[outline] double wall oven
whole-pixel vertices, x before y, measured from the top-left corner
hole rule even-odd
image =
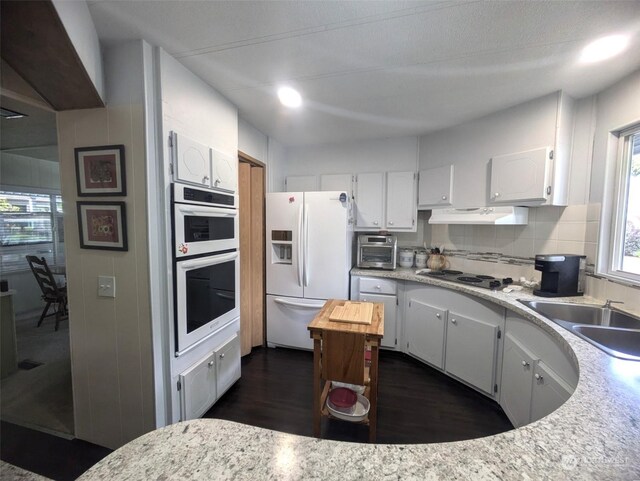
[[[239,316],[239,292],[238,221],[237,196],[229,193],[202,189],[174,182],[172,186],[172,233],[174,268],[175,350],[178,356],[196,345],[231,322]]]

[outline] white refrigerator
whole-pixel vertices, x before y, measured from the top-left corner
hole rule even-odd
[[[301,192],[267,193],[266,198],[266,289],[267,344],[272,347],[281,346],[312,350],[313,346],[307,327],[328,298],[349,299],[349,271],[352,266],[353,232],[351,209],[352,205],[348,193],[337,191],[321,192]]]

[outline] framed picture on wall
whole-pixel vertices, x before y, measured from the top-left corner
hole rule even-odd
[[[126,207],[124,202],[77,202],[78,217],[80,240],[80,247],[86,249],[94,249],[128,251],[127,238]]]
[[[111,145],[109,146],[102,146],[75,148],[76,177],[78,196],[126,196],[125,164],[124,145]]]

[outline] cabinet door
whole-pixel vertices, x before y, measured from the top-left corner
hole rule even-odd
[[[240,377],[241,366],[240,355],[240,338],[235,335],[214,351],[216,368],[216,376],[217,398],[221,397]]]
[[[453,181],[454,165],[447,165],[445,166],[428,169],[419,172],[418,203],[419,208],[443,207],[452,205],[453,199]]]
[[[196,363],[179,376],[181,385],[181,417],[183,421],[200,417],[214,404],[217,398],[216,381],[215,354],[210,354]]]
[[[497,339],[498,327],[485,322],[449,312],[447,331],[445,371],[450,374],[493,396],[494,392],[494,384],[497,354]]]
[[[500,403],[512,424],[517,428],[531,422],[531,403],[533,379],[533,371],[538,360],[517,340],[508,332],[505,336],[502,373]]]
[[[387,177],[386,202],[386,221],[385,225],[387,229],[394,230],[400,229],[409,230],[414,228],[416,215],[417,211],[415,189],[415,172],[388,172]]]
[[[397,320],[397,297],[394,295],[383,295],[363,293],[361,291],[360,296],[360,300],[367,302],[379,302],[384,304],[384,336],[381,342],[381,346],[391,348],[395,348],[397,344],[397,332],[396,328]]]
[[[234,193],[237,189],[238,179],[238,159],[226,154],[213,149],[212,150],[212,186],[216,188],[223,189]]]
[[[211,149],[183,135],[172,132],[172,150],[175,180],[209,187],[211,184]]]
[[[444,354],[444,341],[447,316],[448,311],[446,310],[434,307],[415,299],[410,298],[408,304],[406,324],[406,335],[408,352],[413,355],[441,369],[443,368]]]
[[[357,214],[356,219],[356,228],[363,228],[382,229],[384,225],[383,223],[384,207],[384,173],[366,173],[356,175],[355,196],[355,201]]]
[[[287,176],[285,179],[285,190],[288,192],[306,192],[317,191],[317,178],[313,175],[308,176]]]
[[[544,362],[540,361],[535,368],[534,372],[533,389],[531,405],[531,420],[534,421],[541,419],[555,410],[568,400],[573,390],[551,369]]]
[[[493,157],[491,163],[491,190],[488,198],[492,202],[504,203],[540,201],[545,202],[550,194],[546,192],[550,186],[551,148],[547,147],[518,153]]]
[[[320,176],[320,191],[342,191],[346,193],[351,197],[352,191],[352,174],[328,174]]]

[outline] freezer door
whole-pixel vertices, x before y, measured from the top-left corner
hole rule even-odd
[[[292,192],[290,193],[267,193],[266,198],[266,249],[265,253],[266,271],[266,290],[268,294],[297,297],[303,297],[303,272],[301,235],[303,214],[303,192]]]
[[[351,267],[351,258],[353,233],[348,222],[349,216],[349,207],[348,194],[345,201],[341,202],[340,197],[343,192],[337,191],[328,192],[305,192],[305,206],[303,220],[303,249],[305,259],[303,273],[304,297],[308,299],[327,299],[331,298],[348,299],[349,293],[349,271]]]
[[[300,298],[267,295],[266,305],[267,321],[267,342],[270,347],[281,346],[302,349],[313,349],[313,341],[310,336],[307,326],[319,312],[324,304],[325,300],[311,300]]]

